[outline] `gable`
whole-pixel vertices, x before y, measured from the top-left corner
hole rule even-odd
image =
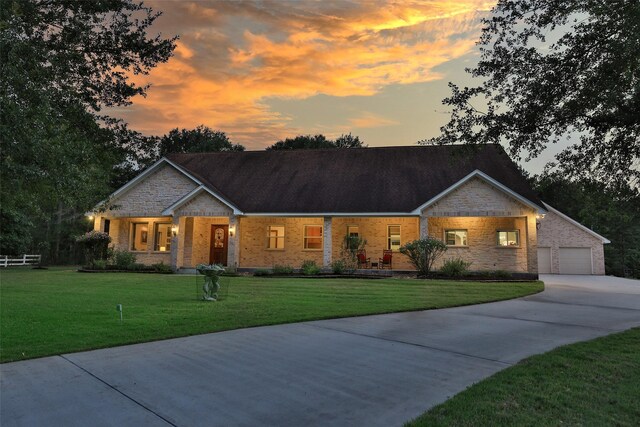
[[[228,206],[204,190],[187,202],[183,204],[174,210],[174,216],[229,216],[233,214],[233,210]]]
[[[144,177],[132,187],[121,193],[117,193],[111,201],[117,208],[106,212],[106,216],[119,217],[133,216],[138,217],[153,217],[162,216],[163,210],[179,199],[194,190],[198,185],[184,174],[167,163],[161,165],[151,173]]]
[[[524,216],[536,212],[533,208],[528,206],[482,179],[478,177],[473,177],[427,207],[422,211],[429,216],[444,217],[453,216],[457,217],[464,216],[472,217],[481,216],[499,216],[503,217],[518,216]]]
[[[538,245],[552,247],[556,241],[560,246],[574,246],[579,247],[605,244],[611,241],[593,231],[569,217],[563,214],[550,206],[545,204],[548,212],[540,221],[540,227],[538,231]]]

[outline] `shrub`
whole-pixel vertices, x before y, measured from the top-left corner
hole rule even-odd
[[[149,267],[144,264],[140,263],[132,263],[128,269],[132,271],[140,271],[149,270]]]
[[[89,266],[93,269],[98,270],[105,270],[107,267],[107,262],[106,260],[98,259],[96,260],[94,260],[92,264]]]
[[[154,264],[151,265],[151,266],[153,270],[159,273],[172,273],[173,271],[170,265],[165,264],[162,262]]]
[[[430,272],[435,261],[444,254],[447,249],[446,245],[440,240],[429,238],[425,238],[423,239],[415,240],[404,245],[400,248],[400,252],[407,256],[418,272],[418,275],[425,276]]]
[[[341,259],[331,262],[331,266],[333,273],[338,274],[342,274],[344,273],[347,266],[346,265],[345,261]]]
[[[321,269],[317,265],[315,261],[311,260],[304,260],[301,266],[301,270],[302,274],[307,275],[317,275],[320,273]]]
[[[125,250],[114,250],[112,256],[112,262],[118,269],[127,270],[132,269],[132,267],[136,261],[136,255],[132,253]]]
[[[272,270],[273,274],[282,275],[288,275],[293,274],[294,271],[292,267],[288,265],[274,265]]]
[[[512,276],[511,272],[504,270],[495,270],[491,272],[493,277],[498,278],[502,278],[507,279],[512,277]]]
[[[341,256],[340,261],[342,261],[343,271],[347,270],[352,272],[356,270],[358,266],[357,254],[361,250],[365,248],[367,241],[359,236],[354,236],[346,235],[342,242],[341,249]]]
[[[253,275],[256,276],[268,276],[272,274],[270,270],[266,269],[258,269],[254,271]]]
[[[469,267],[471,266],[472,262],[468,262],[458,257],[458,258],[447,259],[444,263],[440,270],[444,275],[452,277],[460,277],[464,275],[468,272]]]
[[[92,265],[95,260],[103,260],[107,258],[107,254],[108,246],[111,241],[109,234],[99,231],[93,230],[76,237],[76,242],[84,247],[85,254],[87,265]]]

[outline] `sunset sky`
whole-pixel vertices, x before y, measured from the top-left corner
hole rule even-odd
[[[126,120],[132,128],[148,135],[161,135],[176,127],[192,128],[201,124],[226,132],[233,142],[241,143],[251,150],[261,149],[285,137],[321,133],[331,138],[350,131],[370,146],[411,145],[422,139],[436,136],[449,115],[441,100],[449,94],[447,83],[473,84],[463,68],[476,64],[478,52],[475,44],[480,31],[480,18],[488,15],[493,3],[479,0],[444,1],[350,2],[273,1],[257,2],[223,1],[154,1],[144,2],[164,13],[152,28],[166,36],[180,35],[174,56],[137,82],[153,84],[146,98],[136,97],[132,106],[118,109],[112,113]],[[525,166],[531,171],[539,172],[548,155]]]

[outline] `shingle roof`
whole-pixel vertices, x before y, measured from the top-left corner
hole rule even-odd
[[[228,200],[245,213],[409,213],[462,179],[477,169],[494,179],[537,206],[544,206],[500,145],[488,145],[471,151],[458,146],[405,146],[353,149],[291,150],[231,152],[184,154],[169,154],[167,158],[204,183],[210,189]]]

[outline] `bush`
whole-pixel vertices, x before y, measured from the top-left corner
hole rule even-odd
[[[149,270],[149,267],[144,264],[140,263],[132,263],[128,269],[132,271],[140,271]]]
[[[273,268],[273,274],[280,275],[289,275],[293,274],[294,271],[292,267],[287,265],[274,265]]]
[[[165,264],[162,262],[154,264],[151,265],[151,266],[153,270],[159,273],[172,273],[173,271],[170,265]]]
[[[493,277],[498,278],[502,278],[507,279],[512,277],[512,276],[511,272],[504,270],[495,270],[491,272]]]
[[[112,263],[119,269],[126,270],[133,269],[132,267],[136,261],[136,255],[132,253],[125,250],[114,250],[112,256]]]
[[[342,274],[346,271],[347,266],[344,260],[340,259],[338,260],[331,262],[331,266],[333,273],[338,274]]]
[[[266,269],[258,269],[254,271],[253,275],[256,276],[268,276],[272,274],[270,270]]]
[[[95,260],[103,260],[107,259],[107,255],[108,245],[111,241],[109,234],[99,231],[94,230],[76,237],[76,242],[84,247],[86,261],[88,265],[93,265]]]
[[[452,259],[447,259],[444,263],[440,270],[444,275],[452,277],[460,277],[468,273],[468,270],[472,263],[473,262],[467,262],[460,258],[454,258]]]
[[[301,266],[301,270],[302,274],[307,275],[317,275],[320,273],[321,269],[317,265],[315,261],[311,260],[304,260]]]
[[[418,276],[426,276],[431,270],[434,263],[447,249],[446,245],[440,240],[429,238],[424,238],[407,243],[400,248],[400,252],[407,256],[418,272]]]
[[[92,264],[91,263],[90,268],[97,270],[106,270],[107,268],[107,262],[106,260],[96,259],[98,260],[94,260]]]

